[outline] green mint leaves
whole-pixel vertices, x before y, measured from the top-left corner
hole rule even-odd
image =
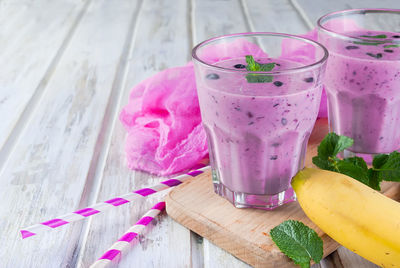
[[[396,151],[395,151],[388,155],[386,154],[381,154],[374,157],[373,164],[373,170],[378,173],[377,177],[378,175],[379,180],[392,181],[400,182],[400,153]]]
[[[393,45],[388,45],[382,46],[385,48],[395,48],[400,47],[400,44],[395,44]]]
[[[328,160],[330,157],[335,156],[340,152],[349,147],[352,146],[354,141],[352,139],[345,136],[339,136],[334,133],[329,133],[321,142],[318,148],[318,157],[322,158],[324,160]]]
[[[384,34],[379,34],[381,35],[362,35],[359,37],[372,38],[381,39],[385,39],[388,37]]]
[[[319,263],[323,256],[323,241],[314,230],[305,225],[301,221],[287,220],[270,230],[271,238],[281,251],[291,259],[298,265],[303,268],[309,268],[311,259],[313,259],[315,263]]]
[[[317,166],[322,169],[338,172],[349,176],[359,181],[376,190],[380,190],[380,182],[384,180],[389,181],[400,181],[400,153],[396,151],[389,154],[380,154],[375,156],[372,164],[372,168],[368,168],[366,163],[363,158],[357,157],[352,157],[340,159],[336,155],[353,144],[353,140],[345,136],[340,136],[334,133],[329,133],[322,141],[318,147],[318,155],[312,158],[312,162]]]
[[[275,67],[275,63],[261,64],[257,62],[254,60],[253,56],[249,55],[245,55],[247,65],[246,68],[249,71],[253,71],[266,72],[270,71]],[[268,83],[273,81],[273,77],[269,75],[259,74],[247,74],[246,77],[248,83]]]
[[[352,42],[352,43],[360,45],[366,45],[373,46],[377,46],[385,43],[384,41],[374,42],[365,42],[356,41]]]

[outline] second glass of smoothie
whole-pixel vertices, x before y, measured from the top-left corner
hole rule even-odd
[[[193,49],[193,55],[200,108],[203,124],[207,134],[214,187],[215,192],[228,200],[236,207],[249,207],[265,209],[272,209],[296,199],[294,193],[290,186],[290,181],[299,169],[303,168],[307,143],[318,114],[321,92],[321,81],[326,60],[328,55],[326,49],[314,41],[295,36],[275,33],[245,33],[219,37],[204,41]]]
[[[330,56],[327,64],[326,77],[324,82],[327,90],[329,118],[331,130],[339,134],[348,136],[354,139],[354,145],[345,151],[344,156],[360,156],[370,163],[374,154],[387,153],[400,149],[400,10],[378,9],[359,9],[357,10],[347,10],[331,13],[324,16],[318,21],[319,40],[329,51]]]

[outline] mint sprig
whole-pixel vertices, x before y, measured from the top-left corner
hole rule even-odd
[[[245,70],[252,71],[267,72],[272,70],[275,66],[276,65],[275,63],[261,64],[255,61],[253,57],[254,56],[248,55],[245,56],[247,65]],[[261,74],[247,74],[246,77],[248,83],[268,83],[273,81],[273,76]]]
[[[374,156],[372,166],[370,169],[362,157],[352,157],[340,159],[336,155],[354,144],[351,138],[344,136],[340,136],[334,133],[328,133],[318,147],[318,155],[312,158],[312,162],[317,166],[322,169],[333,171],[347,175],[355,179],[376,190],[380,190],[380,181],[400,181],[400,153],[396,151],[389,154],[381,154]]]
[[[323,256],[323,241],[314,230],[303,224],[302,222],[293,220],[287,220],[270,230],[271,238],[281,251],[298,265],[303,268],[309,268],[311,259],[316,263],[319,263]]]

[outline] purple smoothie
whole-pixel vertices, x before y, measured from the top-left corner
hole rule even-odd
[[[348,136],[354,139],[354,145],[350,148],[351,152],[366,154],[388,153],[400,149],[400,48],[394,43],[400,40],[400,34],[396,33],[369,31],[348,32],[346,35],[365,39],[369,42],[347,41],[337,41],[321,38],[322,44],[327,44],[330,55],[328,60],[325,79],[328,97],[329,118],[332,131],[342,135]]]
[[[257,195],[273,195],[289,189],[290,180],[304,164],[303,161],[308,140],[316,119],[320,103],[321,87],[319,80],[313,71],[274,75],[270,83],[248,83],[244,74],[220,71],[215,73],[206,72],[202,73],[197,69],[197,77],[204,76],[208,79],[198,79],[198,93],[203,123],[208,137],[211,164],[218,181],[232,191]],[[270,59],[255,59],[261,63],[276,62],[275,71],[303,66],[297,63],[284,60]],[[246,63],[244,58],[237,58],[216,63],[215,65],[226,68],[243,68]]]

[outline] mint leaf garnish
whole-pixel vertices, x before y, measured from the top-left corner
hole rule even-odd
[[[361,35],[360,37],[372,38],[383,39],[387,38],[387,36],[383,34],[379,35]]]
[[[258,74],[247,74],[246,77],[248,83],[269,83],[273,81],[273,76]]]
[[[311,259],[313,259],[315,263],[319,263],[323,256],[323,241],[314,230],[305,225],[301,221],[287,220],[270,230],[270,234],[273,241],[284,254],[294,261],[295,264],[299,265],[303,268],[309,268]]]
[[[390,154],[379,154],[374,157],[372,165],[372,168],[369,168],[363,158],[359,157],[352,157],[340,159],[336,155],[349,147],[353,145],[353,140],[345,136],[340,136],[334,133],[328,133],[318,147],[318,155],[312,158],[313,164],[322,169],[333,171],[347,175],[355,179],[376,190],[380,190],[380,181],[400,181],[400,152],[395,151]]]
[[[395,44],[393,45],[388,45],[382,46],[385,48],[391,48],[400,47],[400,44]]]
[[[376,46],[382,44],[386,43],[382,41],[380,42],[363,42],[355,41],[352,43],[360,45],[365,45]]]
[[[247,70],[250,71],[259,71],[260,69],[260,64],[255,61],[253,57],[254,56],[248,55],[246,55],[245,58],[246,58],[246,62],[248,65],[246,67]]]
[[[255,71],[266,72],[270,71],[274,68],[276,64],[275,63],[261,64],[255,61],[252,55],[247,55],[245,56],[247,65],[246,68],[249,71]],[[273,81],[273,77],[269,75],[259,74],[247,74],[246,77],[248,83],[260,83],[271,82]]]

